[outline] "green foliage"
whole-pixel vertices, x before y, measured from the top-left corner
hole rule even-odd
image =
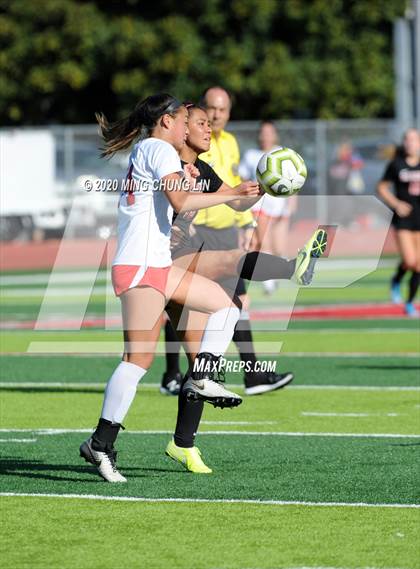
[[[172,0],[157,0],[153,3],[137,0],[123,0],[118,3],[76,0],[0,0],[0,116],[3,124],[42,124],[54,122],[92,122],[94,110],[104,110],[113,118],[126,114],[139,99],[158,90],[173,92],[180,98],[198,98],[204,88],[212,84],[223,84],[235,94],[234,118],[251,119],[266,117],[360,117],[393,116],[392,23],[405,12],[402,0],[236,0],[229,3],[218,0],[199,0],[180,4]]]

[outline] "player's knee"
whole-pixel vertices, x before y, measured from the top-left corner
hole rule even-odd
[[[404,264],[405,268],[409,271],[414,271],[419,270],[418,267],[419,266],[417,261],[414,256],[407,256],[405,257],[404,258]]]

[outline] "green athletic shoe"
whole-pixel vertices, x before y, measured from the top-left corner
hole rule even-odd
[[[187,448],[178,447],[172,439],[168,444],[165,452],[167,456],[179,463],[187,470],[194,473],[208,474],[212,473],[212,470],[206,466],[201,458],[201,453],[197,447]]]
[[[310,284],[313,277],[316,260],[325,252],[327,244],[327,235],[326,231],[322,229],[318,229],[299,252],[296,259],[295,270],[291,278],[291,280],[297,284],[306,286]]]

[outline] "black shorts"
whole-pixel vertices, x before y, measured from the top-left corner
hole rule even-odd
[[[409,216],[405,217],[399,217],[395,212],[392,219],[392,224],[396,230],[420,231],[420,207],[413,207],[413,209]]]
[[[215,229],[200,225],[195,225],[196,234],[194,235],[193,240],[195,246],[200,247],[202,251],[210,250],[217,251],[238,249],[239,241],[238,229],[234,226],[223,229]],[[238,296],[246,294],[246,287],[245,282],[242,278],[236,277],[228,277],[219,281],[222,286],[236,293]]]
[[[201,252],[202,251],[220,251],[238,249],[238,231],[236,227],[232,227],[224,229],[215,229],[199,225],[194,227],[197,233],[190,239],[189,246],[185,246],[171,251],[172,258],[176,259],[182,256]],[[245,281],[241,278],[235,277],[228,277],[219,281],[222,286],[236,293],[238,296],[246,293]]]

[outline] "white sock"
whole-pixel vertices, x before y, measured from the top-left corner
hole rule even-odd
[[[200,348],[200,352],[208,352],[218,356],[223,355],[227,349],[232,338],[234,330],[239,318],[240,312],[236,306],[222,309],[212,314],[209,318],[203,336]]]
[[[139,366],[128,362],[122,361],[117,367],[113,373],[107,384],[104,396],[104,400],[101,414],[101,418],[105,419],[114,423],[122,423],[127,413],[136,394],[137,385],[147,371]]]

